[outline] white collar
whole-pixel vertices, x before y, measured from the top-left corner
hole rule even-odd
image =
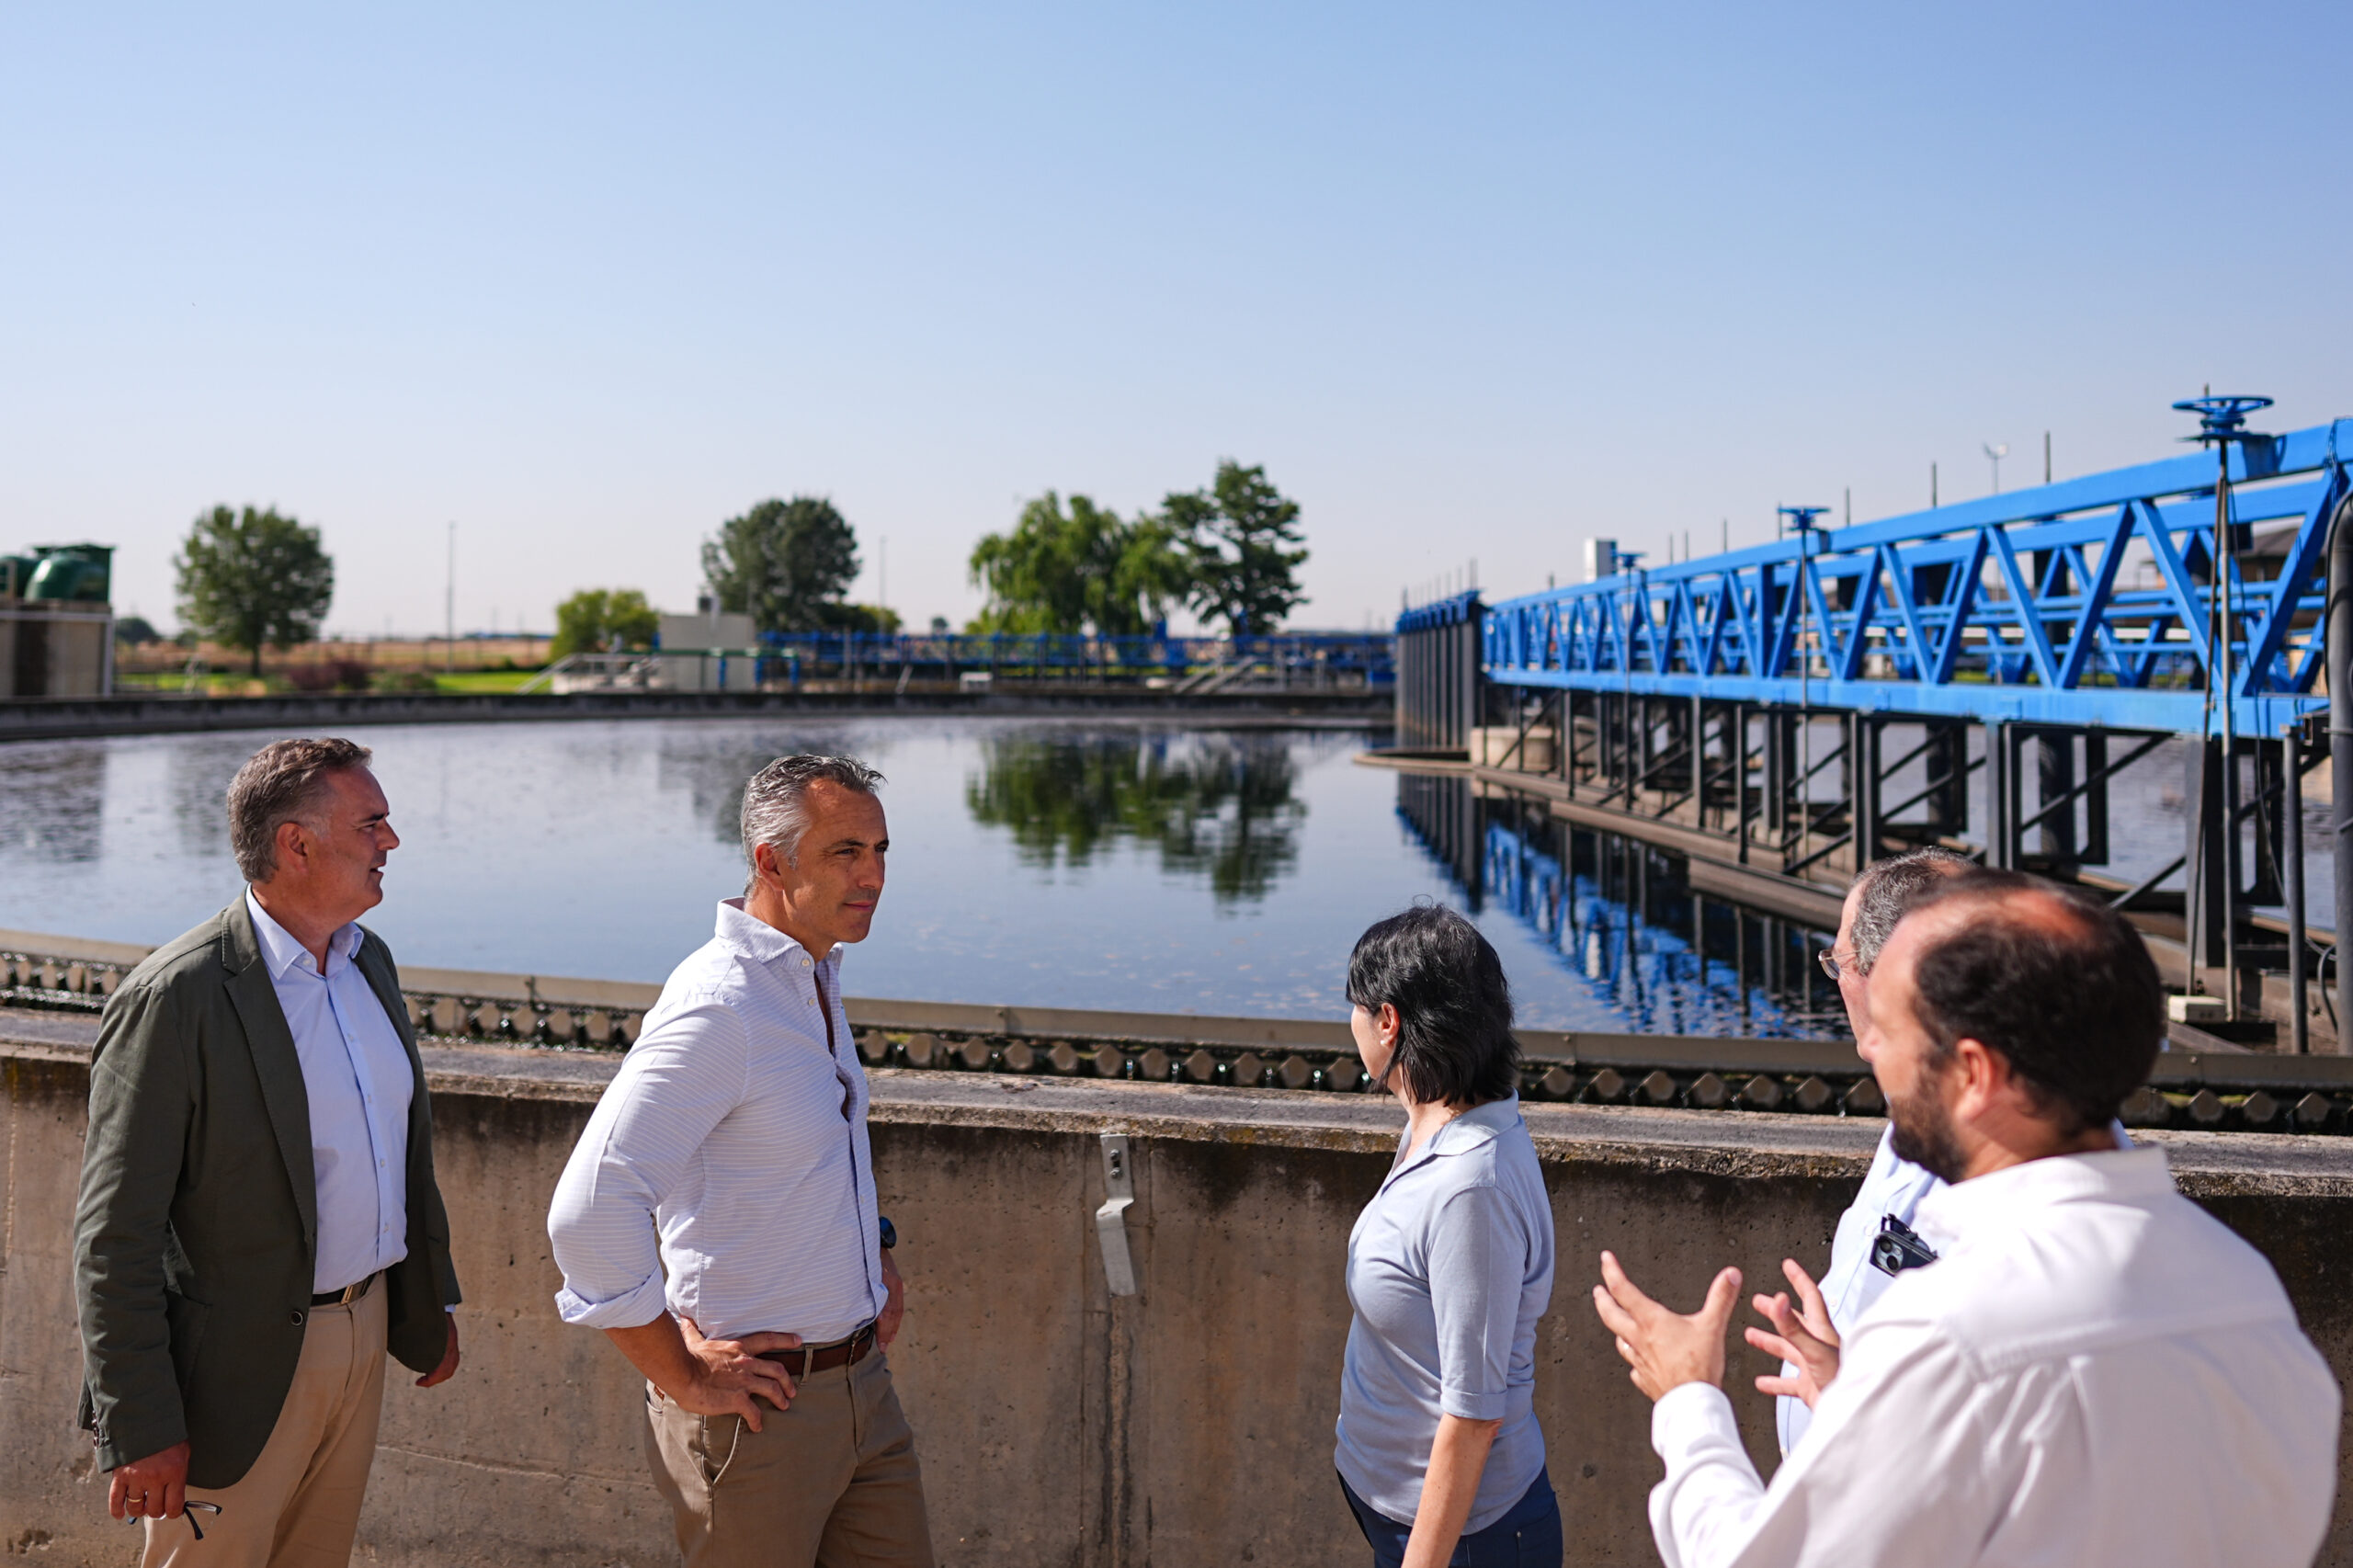
[[[268,914],[248,886],[245,901],[267,969],[273,979],[282,979],[289,971],[298,969],[306,973],[320,972],[308,949]],[[329,969],[338,969],[337,959],[348,962],[355,955],[364,936],[356,921],[340,927],[328,939]]]
[[[715,936],[765,965],[797,958],[802,966],[811,961],[804,947],[790,935],[746,912],[745,898],[737,897],[719,902],[715,929]],[[839,943],[816,966],[837,971],[842,952]]]
[[[2083,1199],[2131,1203],[2143,1201],[2175,1190],[2164,1150],[2145,1145],[2132,1149],[2048,1156],[1933,1190],[1920,1200],[1916,1215],[1921,1232],[1949,1245],[1973,1235],[2013,1226],[2021,1213]]]

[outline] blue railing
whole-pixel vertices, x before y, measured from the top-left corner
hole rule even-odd
[[[1848,528],[1801,529],[1773,543],[1504,601],[1484,611],[1483,662],[1487,679],[1506,684],[2155,731],[2208,729],[2208,686],[2221,695],[2221,648],[2227,643],[2230,721],[2240,734],[2270,735],[2316,708],[2327,529],[2353,487],[2353,419],[2281,436],[2251,437],[2229,448],[2229,556],[2222,636],[2214,635],[2215,456],[2209,451]],[[2255,524],[2295,520],[2284,549],[2247,553]],[[1455,611],[1433,605],[1406,619]]]
[[[781,666],[796,666],[806,675],[847,669],[1033,672],[1048,676],[1180,678],[1189,673],[1254,665],[1294,679],[1339,678],[1383,687],[1394,681],[1393,642],[1390,633],[1282,632],[1233,638],[1027,634],[883,633],[822,631],[770,634],[762,640],[763,675],[778,675]]]

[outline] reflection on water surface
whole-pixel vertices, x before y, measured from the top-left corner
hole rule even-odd
[[[1127,846],[1147,848],[1165,876],[1201,877],[1217,902],[1260,901],[1296,863],[1306,805],[1297,798],[1292,737],[1278,733],[1161,733],[1009,734],[983,739],[978,767],[967,776],[964,797],[973,822],[1008,833],[1025,864],[1040,868],[1089,866],[1104,854]]]
[[[1416,781],[1350,762],[1368,737],[1339,732],[1245,732],[926,718],[799,721],[746,720],[392,727],[364,731],[402,837],[373,925],[409,964],[658,981],[710,932],[713,903],[743,886],[735,824],[744,779],[776,755],[800,750],[856,754],[883,770],[893,850],[875,934],[847,957],[854,994],[1153,1011],[1343,1018],[1346,955],[1367,924],[1422,898],[1469,908],[1502,953],[1523,1023],[1534,1028],[1813,1032],[1823,1017],[1796,958],[1802,936],[1749,922],[1709,903],[1697,949],[1672,863],[1644,855],[1637,866],[1483,804],[1415,807]],[[0,926],[133,941],[165,940],[227,903],[238,890],[220,801],[234,769],[267,734],[149,737],[0,746]]]
[[[1482,920],[1492,940],[1501,921],[1515,922],[1553,971],[1619,1017],[1618,1028],[1657,1033],[1754,1037],[1843,1038],[1849,1032],[1836,985],[1817,964],[1832,934],[1693,891],[1684,858],[1621,835],[1578,828],[1552,816],[1541,800],[1519,796],[1481,798],[1461,778],[1405,775],[1399,780],[1399,811]]]

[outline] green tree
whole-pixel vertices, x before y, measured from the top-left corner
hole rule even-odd
[[[624,649],[651,649],[658,630],[658,616],[640,589],[591,589],[578,591],[556,607],[556,634],[549,649],[551,658],[561,658],[575,652],[607,652],[617,636]]]
[[[787,502],[769,498],[722,524],[718,535],[703,544],[703,573],[723,610],[751,614],[761,632],[822,630],[836,625],[847,590],[860,570],[854,530],[828,499],[802,495]]]
[[[321,548],[320,532],[272,509],[234,511],[221,505],[197,517],[176,560],[179,615],[186,626],[225,646],[250,651],[252,675],[259,676],[264,644],[284,649],[314,640],[334,593],[334,562]]]
[[[902,630],[902,619],[897,612],[881,606],[839,602],[824,607],[826,618],[824,630],[838,631],[845,630],[863,633],[893,633]]]
[[[1263,466],[1243,467],[1230,458],[1220,462],[1211,486],[1202,491],[1169,494],[1164,504],[1163,521],[1186,541],[1191,556],[1190,602],[1206,619],[1222,617],[1233,635],[1267,633],[1305,597],[1295,574],[1308,557],[1298,524],[1300,504],[1283,496],[1267,479]]]
[[[1103,636],[1144,632],[1190,585],[1188,558],[1174,530],[1161,519],[1146,517],[1129,523],[1081,494],[1070,496],[1067,509],[1055,491],[1027,503],[1011,532],[983,536],[968,562],[972,582],[987,588],[988,600],[971,628],[976,631],[1074,633],[1090,629]]]

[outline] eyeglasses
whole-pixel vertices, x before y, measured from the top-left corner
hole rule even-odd
[[[196,1518],[197,1511],[201,1510],[219,1517],[222,1511],[222,1506],[210,1501],[190,1498],[183,1498],[184,1516],[187,1519],[197,1541],[204,1540],[204,1534]],[[142,1523],[146,1516],[134,1513],[127,1516],[123,1522],[134,1524]]]
[[[1817,954],[1817,960],[1824,972],[1835,983],[1842,977],[1842,966],[1832,949],[1825,949]],[[1860,977],[1862,971],[1859,963],[1855,968],[1855,972]]]

